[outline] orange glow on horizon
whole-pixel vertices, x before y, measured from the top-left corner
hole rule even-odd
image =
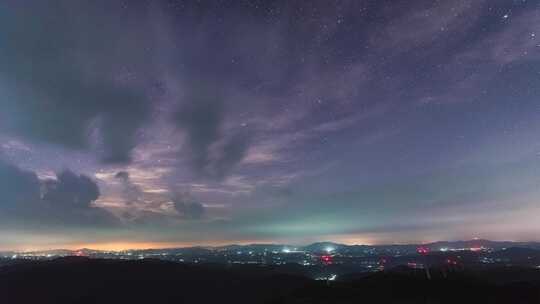
[[[123,240],[105,242],[55,243],[35,245],[24,245],[14,246],[10,248],[0,246],[0,251],[17,251],[24,252],[41,251],[57,249],[77,250],[85,248],[89,249],[107,251],[118,251],[138,249],[161,249],[172,248],[193,247],[197,246],[204,247],[221,246],[228,245],[269,244],[306,245],[314,242],[323,241],[330,241],[350,245],[373,245],[396,244],[422,244],[431,242],[431,239],[413,240],[404,240],[397,242],[387,241],[387,238],[382,238],[378,235],[370,234],[356,235],[358,234],[349,234],[345,235],[327,235],[318,239],[299,239],[295,240],[281,239],[275,239],[271,240],[267,239],[229,240],[199,241],[183,242],[165,241],[161,242],[143,241],[121,241]]]
[[[193,247],[206,247],[230,245],[235,244],[240,245],[244,245],[258,243],[266,243],[261,241],[253,240],[236,241],[226,240],[221,241],[195,242],[115,242],[93,243],[84,243],[72,245],[67,248],[73,250],[85,248],[97,250],[110,251],[120,251],[134,249],[163,249],[170,248]]]
[[[135,249],[156,249],[178,247],[186,247],[193,246],[193,244],[185,243],[163,242],[108,242],[106,243],[87,243],[72,245],[67,248],[73,250],[85,248],[97,250],[108,251],[119,251]]]
[[[134,249],[156,249],[176,247],[183,247],[196,246],[184,243],[154,242],[108,242],[106,243],[87,243],[67,244],[61,245],[25,246],[16,246],[12,248],[0,248],[0,251],[11,251],[26,252],[41,251],[61,249],[72,250],[77,250],[85,248],[87,249],[107,251],[120,251]]]
[[[170,248],[193,247],[198,246],[202,247],[209,246],[219,246],[235,244],[244,245],[256,243],[261,243],[257,241],[211,241],[203,243],[199,242],[126,242],[118,241],[116,242],[107,242],[85,243],[74,243],[62,245],[28,246],[19,246],[14,248],[4,249],[0,248],[0,251],[4,250],[7,251],[19,251],[24,252],[41,251],[58,249],[77,250],[85,248],[88,249],[106,251],[119,251],[139,249],[141,250],[146,249],[163,249]]]

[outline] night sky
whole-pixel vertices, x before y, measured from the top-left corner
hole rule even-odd
[[[367,244],[421,242],[479,237],[500,240],[540,240],[540,4],[539,0],[472,0],[230,1],[7,1],[0,2],[0,249],[71,248],[86,246],[97,248],[160,247],[261,242],[304,243],[323,240]]]

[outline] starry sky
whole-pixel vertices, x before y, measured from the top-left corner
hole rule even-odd
[[[6,1],[0,2],[0,249],[159,247],[261,242],[304,243],[323,240],[367,244],[420,242],[478,237],[502,240],[540,240],[540,0],[495,0],[207,1]]]

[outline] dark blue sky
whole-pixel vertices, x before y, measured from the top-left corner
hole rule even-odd
[[[0,13],[0,248],[35,248],[91,246],[112,248],[241,242],[278,242],[301,243],[326,239],[355,243],[416,242],[477,237],[513,240],[539,240],[540,153],[540,1],[523,0],[381,1],[54,1],[3,1]]]

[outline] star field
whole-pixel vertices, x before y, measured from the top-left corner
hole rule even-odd
[[[231,242],[279,242],[300,243],[328,239],[353,243],[413,242],[477,237],[497,239],[537,240],[540,185],[540,2],[531,0],[379,1],[365,0],[337,1],[96,1],[86,3],[69,1],[5,1],[0,8],[0,248],[74,247],[83,244],[118,243],[209,244]]]

